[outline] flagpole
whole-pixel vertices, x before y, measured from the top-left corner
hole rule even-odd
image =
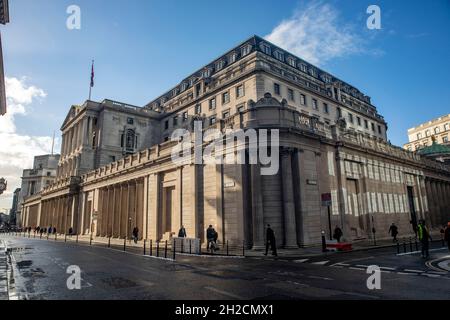
[[[91,77],[89,89],[89,99],[87,100],[91,100],[91,96],[93,84],[93,72],[94,64],[94,60],[92,60],[91,73]]]

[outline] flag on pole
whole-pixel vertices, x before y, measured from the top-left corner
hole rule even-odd
[[[91,75],[91,79],[90,86],[91,88],[94,87],[94,61],[92,61]]]

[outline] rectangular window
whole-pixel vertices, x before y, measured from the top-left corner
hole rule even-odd
[[[115,162],[116,160],[115,156],[110,156],[110,162]]]
[[[195,114],[200,114],[201,112],[201,104],[197,104],[195,107]]]
[[[327,103],[325,103],[324,102],[323,107],[325,113],[329,113],[329,108]]]
[[[173,126],[177,126],[178,122],[178,116],[174,116],[173,119]]]
[[[293,101],[295,100],[294,97],[294,91],[292,89],[288,89],[288,96],[289,100]]]
[[[216,109],[216,98],[213,98],[209,100],[209,110],[213,110]]]
[[[230,116],[230,112],[228,109],[226,112],[225,110],[222,114],[222,118],[225,119],[229,117]]]
[[[244,111],[245,109],[245,105],[243,104],[238,106],[237,107],[237,112],[239,112],[239,113]]]
[[[313,109],[318,110],[318,104],[317,99],[312,99],[312,103]]]
[[[243,97],[244,95],[244,86],[242,85],[240,85],[236,87],[236,94],[237,98]]]
[[[274,83],[274,92],[276,95],[280,95],[281,93],[280,89],[280,85],[276,83]]]
[[[263,52],[268,55],[271,55],[271,50],[270,46],[266,45],[263,45]]]
[[[185,122],[188,118],[188,114],[189,113],[185,112],[183,114],[183,122]]]
[[[230,95],[228,91],[226,93],[225,91],[222,95],[222,104],[226,104],[230,102]]]
[[[127,124],[133,125],[134,123],[134,119],[132,118],[127,118]]]
[[[341,108],[338,107],[337,110],[337,117],[340,118],[342,117],[342,112]]]
[[[300,102],[302,105],[306,105],[306,96],[303,94],[301,94],[300,97]]]
[[[358,126],[361,126],[361,118],[359,117],[357,117],[357,122]]]
[[[378,133],[381,134],[382,134],[382,130],[380,125],[378,125]]]
[[[165,129],[167,130],[169,127],[169,122],[167,119],[165,122]]]
[[[350,112],[348,115],[349,122],[352,123],[353,123],[353,116]]]
[[[373,131],[375,131],[375,127],[374,123],[371,123],[372,132]]]
[[[443,136],[442,138],[442,142],[445,143],[449,142],[448,141],[448,136]]]
[[[217,117],[214,116],[210,117],[209,122],[210,125],[212,125],[216,123],[216,118]]]
[[[196,96],[198,97],[201,93],[201,84],[197,84],[195,88]]]
[[[368,120],[364,120],[364,124],[366,129],[368,129]]]

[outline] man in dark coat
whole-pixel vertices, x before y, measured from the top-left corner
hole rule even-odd
[[[390,233],[393,238],[393,242],[397,242],[398,228],[395,224],[396,223],[392,223],[389,229],[388,233]]]
[[[447,240],[447,243],[449,251],[450,251],[450,222],[448,222],[448,224],[444,232],[444,238],[446,242]]]
[[[336,227],[334,230],[333,238],[337,240],[338,244],[339,243],[341,238],[343,235],[343,233],[341,229],[337,226]]]
[[[275,235],[273,230],[270,226],[270,224],[267,225],[266,236],[266,248],[265,255],[269,254],[268,253],[269,247],[270,246],[272,253],[272,255],[277,256],[277,253]]]
[[[184,227],[185,226],[181,226],[181,227],[178,233],[178,237],[181,238],[187,237],[186,231]]]
[[[137,243],[138,239],[138,237],[139,229],[136,227],[135,226],[132,232],[132,236],[133,236],[134,243]]]
[[[215,247],[215,239],[217,238],[217,234],[215,230],[212,225],[209,225],[208,229],[206,230],[207,240],[207,250],[211,249],[210,248],[210,246],[213,250]]]

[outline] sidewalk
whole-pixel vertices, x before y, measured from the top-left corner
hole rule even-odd
[[[7,257],[4,244],[3,241],[0,241],[0,300],[8,300],[9,298],[8,294],[7,277]]]
[[[299,258],[297,259],[332,255],[335,254],[344,254],[350,252],[371,250],[387,248],[392,247],[393,253],[397,245],[396,243],[393,243],[392,239],[384,239],[376,241],[376,247],[372,239],[366,239],[364,240],[358,240],[352,242],[352,251],[334,251],[322,252],[322,247],[318,246],[295,249],[277,249],[278,258]],[[268,256],[264,256],[265,250],[247,250],[246,253],[246,257],[256,257],[270,259],[275,259],[271,254],[270,249]],[[399,239],[399,243],[402,244],[403,239]]]

